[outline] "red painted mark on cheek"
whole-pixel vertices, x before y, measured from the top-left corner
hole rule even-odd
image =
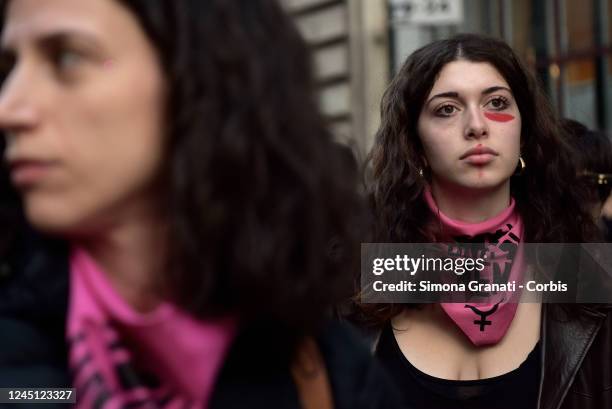
[[[485,112],[484,114],[488,119],[499,122],[507,122],[513,120],[515,117],[513,115],[501,113],[497,113]]]

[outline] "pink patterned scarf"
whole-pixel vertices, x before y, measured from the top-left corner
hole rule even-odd
[[[524,230],[522,220],[515,208],[515,202],[512,198],[510,205],[497,216],[479,223],[469,223],[452,219],[442,213],[439,209],[429,189],[425,190],[424,196],[429,208],[438,220],[442,230],[438,238],[439,242],[445,243],[464,242],[485,244],[488,263],[484,270],[479,275],[479,279],[490,283],[501,276],[504,282],[517,281],[517,287],[525,271],[523,249],[521,245]],[[487,302],[473,303],[440,303],[443,309],[474,345],[479,346],[496,344],[504,337],[516,313],[520,291],[510,293],[489,294]]]
[[[73,384],[77,391],[77,408],[117,409],[131,407],[144,407],[153,409],[206,408],[214,387],[217,376],[236,331],[237,323],[231,318],[213,321],[197,320],[174,304],[164,303],[149,313],[140,313],[125,302],[114,288],[101,267],[82,248],[73,248],[71,256],[71,280],[70,301],[67,326],[67,335],[70,347],[69,355]]]

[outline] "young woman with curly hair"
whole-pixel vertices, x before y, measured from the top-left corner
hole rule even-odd
[[[301,400],[306,407],[370,408],[395,406],[382,372],[342,325],[329,323],[332,307],[350,294],[351,270],[356,266],[362,205],[355,188],[355,173],[332,138],[317,107],[307,47],[290,20],[274,0],[61,0],[57,1],[11,0],[2,2],[2,87],[0,105],[4,165],[0,177],[0,273],[0,384],[4,387],[75,387],[79,408],[135,407],[296,408]]]
[[[535,80],[510,47],[501,41],[477,35],[461,35],[424,46],[410,55],[386,91],[382,104],[382,121],[371,156],[373,169],[372,194],[376,217],[375,230],[376,241],[393,243],[466,242],[507,243],[579,243],[596,239],[597,232],[579,187],[577,172],[560,125]],[[488,311],[487,322],[478,321],[478,312],[473,304],[433,303],[412,308],[404,304],[362,305],[368,319],[382,329],[375,351],[403,391],[409,408],[599,408],[612,406],[612,314],[608,306],[511,303],[501,301]]]

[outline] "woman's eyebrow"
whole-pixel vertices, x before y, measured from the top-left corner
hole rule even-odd
[[[426,105],[430,103],[433,100],[437,98],[454,98],[458,99],[459,97],[459,93],[457,92],[452,91],[450,92],[446,92],[434,95],[427,101]]]
[[[94,36],[82,31],[70,30],[63,30],[44,34],[36,39],[36,43],[43,48],[59,44],[69,44],[75,42],[83,45],[89,48],[96,49],[100,49],[100,43],[96,40]]]
[[[82,43],[88,47],[95,48],[99,48],[101,45],[93,35],[84,30],[74,29],[60,29],[53,31],[44,31],[28,36],[38,47],[46,48],[53,45],[74,42]],[[14,52],[16,48],[15,39],[10,39],[8,40],[3,36],[0,46],[2,50]]]
[[[482,91],[482,95],[488,95],[495,92],[502,90],[504,90],[512,94],[512,92],[508,87],[500,86],[491,86],[493,87],[486,88],[486,89]]]

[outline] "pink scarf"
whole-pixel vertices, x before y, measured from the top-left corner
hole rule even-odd
[[[430,209],[439,221],[442,231],[437,241],[449,243],[458,242],[485,243],[488,264],[480,274],[478,278],[492,283],[495,275],[503,277],[503,283],[517,281],[517,286],[524,273],[524,264],[523,249],[521,245],[523,234],[523,225],[522,220],[515,208],[515,202],[512,198],[510,205],[497,216],[479,223],[470,223],[454,220],[445,215],[439,210],[429,189],[425,190],[424,197]],[[479,346],[496,344],[504,337],[516,313],[520,291],[510,293],[499,293],[490,295],[485,303],[441,303],[442,308],[474,345]]]
[[[77,408],[93,408],[111,409],[134,406],[158,409],[191,408],[206,408],[219,371],[236,330],[236,321],[230,318],[214,321],[197,320],[173,304],[163,303],[153,311],[145,314],[135,310],[121,298],[99,265],[83,249],[74,248],[71,255],[71,289],[67,328],[67,334],[70,346],[69,357],[74,387],[77,391]]]

